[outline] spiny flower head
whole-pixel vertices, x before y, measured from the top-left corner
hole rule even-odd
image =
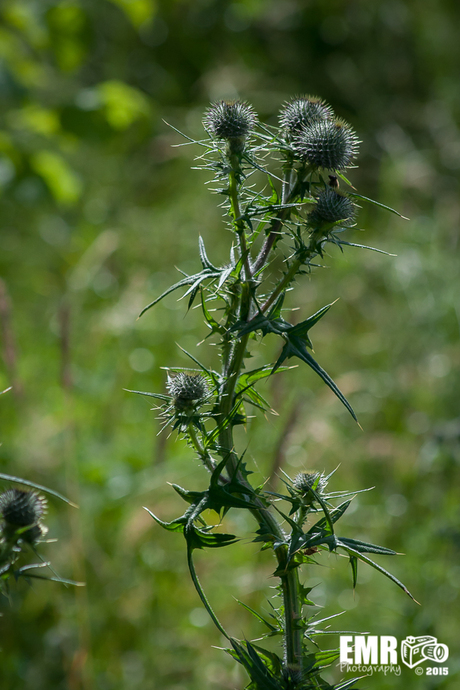
[[[46,512],[47,502],[45,498],[34,491],[27,491],[16,489],[9,489],[0,495],[0,513],[6,523],[11,526],[18,527],[23,527],[37,524]]]
[[[40,540],[47,534],[48,530],[46,526],[41,523],[37,523],[39,524],[34,525],[25,531],[21,533],[21,539],[22,539],[30,544],[35,544]]]
[[[324,120],[315,122],[310,125],[303,127],[293,141],[293,149],[300,159],[316,167],[339,171],[348,167],[353,161],[357,154],[359,141],[356,134],[349,124],[341,120]]]
[[[356,206],[348,197],[339,193],[328,187],[318,195],[315,206],[308,216],[310,225],[316,225],[324,222],[329,223],[337,223],[341,221],[352,220],[356,214]]]
[[[201,374],[194,375],[190,375],[182,372],[174,376],[168,378],[167,389],[173,400],[176,409],[180,410],[184,410],[195,407],[199,403],[203,402],[210,393],[208,385],[205,378]]]
[[[320,495],[323,494],[327,484],[327,480],[322,473],[317,472],[315,473],[299,473],[295,478],[293,484],[299,494],[308,499],[308,494],[310,494],[311,502],[314,500],[313,494],[311,492],[312,488],[315,492],[315,493]]]
[[[245,139],[252,131],[257,121],[257,115],[252,106],[245,102],[241,101],[226,101],[222,100],[211,105],[211,107],[207,110],[203,119],[203,126],[210,135],[220,140],[227,140],[230,145],[237,143],[242,145]]]
[[[279,117],[280,126],[285,130],[288,135],[295,135],[299,133],[303,127],[308,126],[315,122],[325,120],[332,119],[334,115],[332,108],[317,96],[309,96],[297,97],[286,103],[280,112]]]

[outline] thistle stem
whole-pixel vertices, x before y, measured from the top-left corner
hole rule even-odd
[[[246,242],[244,222],[241,218],[241,214],[238,195],[238,184],[235,171],[233,168],[229,176],[229,192],[231,207],[231,214],[233,218],[233,224],[238,237],[240,253],[240,256],[243,257],[243,263],[244,269],[243,280],[247,281],[251,279],[251,270]]]
[[[256,504],[257,508],[250,509],[258,524],[264,531],[269,539],[273,539],[275,553],[278,563],[278,572],[281,582],[281,591],[283,595],[285,652],[284,660],[286,668],[296,673],[296,677],[301,678],[302,660],[302,631],[298,624],[301,617],[302,606],[299,595],[299,583],[297,569],[288,569],[288,550],[285,533],[276,518],[258,497],[251,497],[251,502]],[[222,391],[221,404],[221,417],[225,418],[231,410],[235,386],[243,364],[248,336],[244,336],[236,346],[234,351],[230,374]],[[219,442],[223,456],[229,456],[226,468],[229,476],[236,476],[239,483],[251,490],[253,489],[238,469],[238,457],[233,448],[233,432],[230,421],[221,431]]]
[[[195,449],[203,464],[206,468],[211,473],[215,470],[216,466],[215,462],[212,457],[208,452],[203,446],[197,436],[196,431],[193,424],[189,424],[187,428],[187,433],[191,442]]]
[[[275,288],[270,296],[260,308],[260,312],[265,313],[276,301],[281,293],[288,287],[290,283],[294,278],[303,262],[302,260],[296,259],[292,263],[289,269],[282,279]]]
[[[302,630],[298,624],[301,614],[302,605],[299,595],[299,584],[297,568],[289,568],[286,536],[278,520],[259,497],[255,496],[249,483],[238,468],[239,459],[234,449],[232,420],[225,422],[234,406],[236,386],[244,364],[249,335],[245,335],[235,342],[228,359],[224,362],[219,404],[219,424],[224,423],[219,435],[220,456],[227,459],[226,470],[229,477],[235,477],[240,484],[248,488],[252,504],[256,506],[249,509],[268,540],[273,541],[274,550],[278,563],[277,571],[281,581],[281,590],[283,598],[285,650],[284,662],[287,669],[301,677],[302,657]],[[239,299],[238,313],[241,321],[248,321],[250,306],[250,294],[249,281],[251,277],[250,263],[245,241],[243,224],[236,219],[240,217],[238,190],[234,170],[230,174],[230,191],[231,213],[240,243],[240,250],[244,257],[244,276]],[[270,304],[292,279],[300,265],[300,261],[294,263],[275,291],[276,295],[272,295]]]
[[[296,197],[301,195],[302,184],[311,170],[308,166],[304,166],[300,169],[296,171],[296,177],[294,177],[293,161],[288,161],[284,170],[284,174],[282,192],[282,205],[291,203],[295,201]],[[291,212],[291,208],[284,208],[279,213],[276,219],[272,220],[272,226],[268,235],[253,265],[253,275],[263,268],[274,245],[280,234],[281,229],[285,220],[289,218]]]

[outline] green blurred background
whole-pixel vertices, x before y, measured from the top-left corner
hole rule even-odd
[[[361,683],[363,688],[457,688],[454,673],[459,667],[460,530],[459,525],[460,434],[459,387],[459,223],[460,5],[452,0],[369,2],[365,0],[112,0],[4,0],[1,6],[0,47],[1,128],[0,133],[0,314],[1,336],[0,390],[13,384],[13,391],[0,397],[0,470],[52,487],[80,504],[78,511],[52,500],[47,523],[56,542],[41,549],[62,576],[87,582],[78,590],[53,583],[18,583],[1,603],[0,683],[2,690],[196,690],[243,687],[244,677],[231,659],[211,646],[225,646],[204,614],[187,575],[183,538],[162,531],[141,508],[144,504],[166,520],[178,516],[184,507],[166,482],[200,489],[208,478],[183,443],[157,435],[159,424],[146,399],[126,393],[124,387],[164,392],[166,367],[188,364],[176,342],[209,363],[216,360],[208,341],[197,348],[206,331],[197,310],[188,313],[173,295],[136,322],[137,312],[179,276],[174,265],[190,273],[198,268],[197,237],[202,233],[212,262],[227,261],[230,238],[203,173],[190,171],[195,150],[170,147],[181,140],[162,120],[201,138],[201,114],[211,99],[243,97],[253,103],[263,120],[274,123],[282,101],[298,93],[319,94],[356,128],[362,140],[360,168],[349,174],[361,193],[398,208],[410,223],[371,206],[362,210],[358,224],[367,231],[348,238],[395,253],[395,258],[360,250],[330,251],[326,268],[303,280],[292,300],[304,318],[337,297],[341,298],[313,333],[316,357],[334,378],[359,414],[362,432],[329,390],[306,367],[278,376],[261,387],[280,415],[254,419],[241,439],[260,481],[280,462],[291,476],[301,469],[330,471],[340,464],[332,490],[377,488],[359,496],[353,512],[343,520],[342,533],[394,548],[406,556],[378,561],[403,580],[422,606],[417,606],[396,587],[363,565],[355,596],[346,559],[321,556],[322,566],[304,572],[324,615],[345,611],[333,628],[398,636],[431,634],[450,646],[449,677],[428,679],[404,667],[400,677],[377,674]],[[232,634],[257,638],[263,630],[234,599],[268,610],[273,562],[250,541],[253,526],[235,511],[226,525],[244,538],[222,552],[198,553],[197,568],[215,609]],[[339,645],[337,634],[320,640],[325,648]],[[261,347],[264,362],[277,350]]]

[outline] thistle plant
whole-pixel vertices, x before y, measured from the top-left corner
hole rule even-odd
[[[32,579],[53,580],[68,584],[79,585],[83,584],[60,578],[53,569],[50,563],[43,560],[38,551],[39,545],[45,542],[48,529],[43,522],[47,512],[48,503],[43,493],[49,494],[75,507],[73,503],[59,493],[30,481],[6,474],[0,473],[0,481],[22,485],[27,488],[9,488],[0,493],[0,594],[8,595],[10,578],[17,580],[21,578]],[[37,556],[40,562],[19,565],[30,552]],[[51,577],[36,573],[37,569],[50,568],[53,574]],[[0,392],[0,396],[12,389],[9,388]]]
[[[210,474],[209,486],[199,491],[172,486],[188,505],[183,515],[168,523],[148,511],[160,526],[185,536],[189,569],[194,586],[217,628],[229,642],[228,652],[248,671],[250,690],[275,690],[353,687],[355,679],[332,686],[321,678],[321,671],[339,656],[336,650],[319,651],[315,638],[325,631],[310,598],[310,590],[302,584],[305,567],[320,561],[322,552],[340,552],[348,557],[355,588],[359,562],[367,563],[412,596],[398,579],[372,560],[368,554],[396,555],[392,549],[337,535],[336,526],[357,492],[329,490],[331,476],[305,469],[293,479],[283,472],[283,491],[274,493],[251,483],[251,473],[234,438],[235,427],[245,423],[249,406],[263,412],[270,407],[257,388],[258,383],[277,372],[291,377],[287,361],[300,360],[330,388],[357,422],[352,406],[311,352],[310,330],[330,311],[330,303],[294,325],[285,318],[284,302],[287,291],[301,284],[305,275],[315,274],[331,245],[372,249],[349,240],[355,228],[359,201],[382,205],[359,194],[345,175],[357,158],[359,139],[350,125],[336,117],[331,107],[316,96],[296,97],[281,108],[278,127],[262,125],[251,105],[241,101],[213,103],[202,119],[207,138],[197,141],[186,136],[187,143],[201,147],[198,166],[212,175],[215,193],[221,196],[227,224],[234,236],[227,265],[216,267],[209,258],[202,238],[198,238],[201,267],[194,275],[186,275],[143,309],[143,314],[172,292],[183,289],[189,308],[198,301],[209,333],[220,349],[220,370],[213,369],[190,353],[191,368],[169,368],[166,393],[136,392],[156,398],[164,425],[173,427]],[[227,632],[211,606],[194,570],[193,554],[196,549],[223,548],[235,543],[237,536],[213,530],[202,514],[210,509],[222,519],[230,510],[249,510],[255,522],[254,540],[265,550],[272,550],[276,565],[273,576],[278,580],[279,603],[270,620],[253,611],[267,629],[267,636],[281,636],[279,655],[247,640],[239,640]],[[280,350],[276,360],[251,370],[248,358],[260,340],[270,334],[279,338]],[[278,276],[267,270],[276,256],[283,261]]]
[[[59,493],[30,481],[4,474],[0,474],[0,480],[19,484],[28,488],[10,488],[0,493],[0,594],[9,595],[9,580],[23,578],[29,581],[32,579],[49,580],[80,586],[83,584],[70,580],[61,578],[53,569],[50,562],[43,559],[39,552],[40,545],[48,541],[46,537],[48,530],[43,521],[46,516],[48,506],[48,502],[43,493],[47,493],[75,507],[73,503]],[[39,559],[38,563],[22,563],[31,553]],[[51,575],[43,575],[36,570],[45,568],[51,569]]]

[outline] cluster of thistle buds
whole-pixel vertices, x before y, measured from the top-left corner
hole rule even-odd
[[[35,544],[47,534],[47,528],[41,523],[47,508],[47,501],[43,496],[34,491],[27,491],[13,488],[6,491],[0,495],[1,541],[13,547],[21,540],[29,544]]]
[[[280,151],[289,162],[299,165],[304,174],[317,171],[329,170],[329,187],[324,186],[315,196],[317,203],[309,215],[310,226],[315,230],[327,231],[330,226],[340,223],[352,222],[356,214],[356,206],[348,196],[338,191],[338,175],[353,164],[358,152],[359,139],[351,126],[343,120],[335,116],[332,108],[321,99],[315,96],[304,96],[294,98],[283,106],[279,115],[279,129],[277,136]],[[245,153],[247,143],[252,135],[256,133],[258,118],[252,106],[242,101],[227,102],[222,100],[212,105],[207,111],[203,120],[204,127],[213,140],[226,142],[228,158],[241,158]]]

